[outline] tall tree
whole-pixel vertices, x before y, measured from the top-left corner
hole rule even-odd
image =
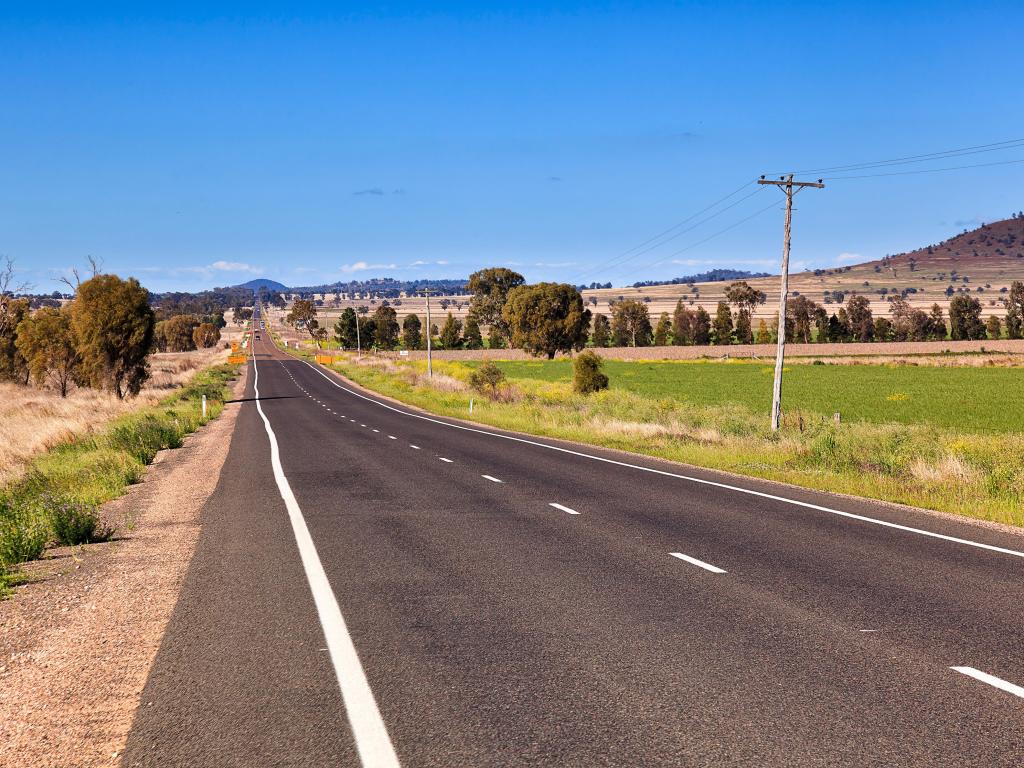
[[[649,312],[646,303],[632,299],[627,299],[617,303],[612,310],[612,332],[616,345],[621,346],[645,347],[650,345],[653,332],[650,321]]]
[[[311,299],[300,299],[295,301],[290,311],[286,316],[285,321],[297,328],[302,325],[309,334],[312,339],[316,340],[318,335],[319,324],[315,302]]]
[[[787,316],[793,327],[793,337],[797,342],[808,343],[813,342],[813,322],[818,305],[814,301],[803,295],[798,295],[787,301]]]
[[[357,345],[357,316],[355,310],[351,307],[347,307],[341,313],[333,328],[335,341],[344,348],[355,348]]]
[[[467,317],[464,328],[463,339],[464,344],[467,349],[479,349],[483,347],[483,341],[479,324],[475,317],[471,315]]]
[[[199,325],[198,319],[193,315],[175,315],[165,321],[161,321],[161,343],[165,345],[168,352],[181,352],[194,350],[196,346],[194,336],[194,331]]]
[[[595,347],[607,347],[611,340],[611,327],[608,319],[604,314],[598,313],[593,318],[593,323],[592,342]]]
[[[986,322],[986,330],[989,339],[996,340],[1001,338],[1002,332],[1002,324],[999,317],[996,315],[991,315]]]
[[[728,304],[724,301],[720,301],[717,306],[716,314],[713,323],[712,331],[715,345],[726,345],[732,343],[733,321],[731,311]]]
[[[668,346],[671,329],[671,323],[667,312],[663,312],[660,317],[654,332],[654,346]]]
[[[874,334],[874,325],[869,298],[860,295],[850,297],[846,305],[848,327],[853,340],[859,342],[870,342]]]
[[[422,338],[422,324],[418,316],[414,314],[410,314],[403,319],[402,328],[402,342],[405,347],[410,350],[419,350],[423,343]]]
[[[504,267],[491,267],[472,273],[469,277],[467,287],[472,296],[470,300],[469,315],[475,318],[479,325],[489,326],[493,336],[493,328],[497,327],[504,338],[510,337],[511,332],[507,322],[503,316],[503,309],[508,299],[509,293],[515,288],[525,283],[525,278],[520,274]]]
[[[711,318],[708,312],[701,306],[698,307],[694,315],[693,326],[693,345],[705,346],[709,344],[711,339]]]
[[[445,323],[442,327],[439,338],[441,346],[445,349],[457,349],[461,347],[462,343],[461,333],[462,331],[462,322],[450,312],[448,312]]]
[[[212,348],[220,341],[220,331],[213,323],[201,323],[193,330],[193,340],[195,348]]]
[[[952,299],[949,306],[950,335],[953,340],[973,340],[985,338],[985,326],[981,319],[982,308],[979,300],[969,295],[959,294]]]
[[[752,322],[752,314],[755,307],[766,300],[766,293],[752,287],[745,281],[739,281],[731,284],[725,291],[725,297],[728,303],[737,307],[737,318],[735,328],[735,334],[737,342],[743,344],[753,343]]]
[[[695,313],[688,309],[680,298],[678,301],[673,313],[672,328],[672,337],[674,345],[690,345],[694,344],[694,333]]]
[[[1007,338],[1018,339],[1024,335],[1024,282],[1014,280],[1011,285],[1007,296],[1004,301],[1007,310],[1006,317]]]
[[[30,301],[26,298],[14,298],[9,295],[0,295],[0,379],[25,384],[29,381],[31,374],[28,362],[17,345],[17,330],[20,325],[30,314]]]
[[[42,308],[34,314],[26,316],[18,325],[16,343],[28,366],[34,381],[41,386],[48,382],[60,392],[61,397],[66,397],[70,385],[76,381],[80,364],[80,359],[76,346],[71,323],[70,311],[65,308]]]
[[[567,284],[539,283],[535,285],[520,285],[511,290],[502,313],[503,322],[512,330],[512,343],[533,355],[546,355],[550,360],[559,352],[579,351],[585,346],[589,333],[591,312],[584,308],[582,297],[576,287]]]
[[[400,329],[397,319],[396,309],[382,304],[374,311],[374,324],[375,340],[378,347],[385,350],[391,350],[397,346]]]
[[[938,303],[934,303],[929,316],[927,335],[929,340],[946,340],[948,332],[943,311],[941,307]]]
[[[133,278],[124,281],[115,275],[101,274],[81,283],[71,306],[72,327],[86,380],[95,388],[110,388],[120,400],[127,395],[137,395],[149,375],[147,356],[152,346],[154,327],[154,314],[148,303],[148,292]]]

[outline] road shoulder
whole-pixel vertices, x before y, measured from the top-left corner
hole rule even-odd
[[[0,606],[0,764],[44,766],[98,766],[118,764],[144,686],[175,603],[200,531],[200,511],[216,486],[229,449],[239,407],[229,405],[219,417],[187,438],[180,449],[161,451],[141,482],[102,508],[107,519],[134,521],[124,535],[109,543],[54,551],[38,567],[33,580]],[[247,373],[234,384],[235,397],[244,390]]]

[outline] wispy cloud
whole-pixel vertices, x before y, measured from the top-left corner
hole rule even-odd
[[[837,255],[836,261],[840,263],[859,263],[867,260],[864,256],[858,253],[848,252],[844,252]]]
[[[228,273],[258,275],[264,274],[264,268],[247,263],[219,260],[207,265],[172,267],[160,267],[152,266],[135,268],[134,271],[147,273],[162,274],[173,276],[188,274],[200,275],[208,278],[218,273]]]
[[[535,262],[533,266],[538,267],[558,268],[563,267],[575,266],[578,263],[574,261],[566,261],[564,262]]]
[[[351,273],[370,270],[381,269],[399,269],[398,265],[393,263],[389,264],[370,264],[365,261],[358,261],[354,263],[342,265],[339,269],[343,273]]]
[[[386,194],[383,189],[379,187],[370,188],[354,191],[352,194],[355,196],[371,195],[374,196],[382,196]]]

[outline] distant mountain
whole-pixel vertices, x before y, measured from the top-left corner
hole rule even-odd
[[[729,281],[768,277],[769,273],[748,271],[723,268],[686,276],[663,280],[640,281],[633,283],[632,287],[636,288],[659,285],[672,285]]]
[[[288,287],[276,281],[263,278],[258,278],[233,287],[252,290],[254,292],[262,289],[266,289],[277,292],[285,292],[289,290]]]

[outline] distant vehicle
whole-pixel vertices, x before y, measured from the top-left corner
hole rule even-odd
[[[255,340],[257,340],[257,341],[261,339],[260,333],[257,332],[255,335]]]

